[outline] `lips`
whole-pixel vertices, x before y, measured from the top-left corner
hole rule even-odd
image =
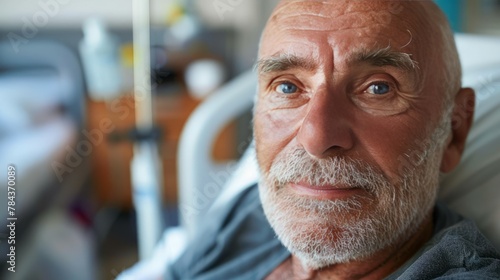
[[[299,195],[308,196],[313,197],[317,199],[330,199],[328,200],[347,198],[365,191],[361,188],[357,187],[342,185],[313,185],[303,182],[289,184],[290,188]]]

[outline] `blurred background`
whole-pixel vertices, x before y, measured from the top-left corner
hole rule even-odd
[[[133,17],[133,0],[0,0],[0,167],[0,200],[7,201],[7,166],[12,163],[16,168],[16,274],[8,272],[9,233],[5,226],[0,227],[0,279],[112,279],[139,260],[137,217],[133,202],[131,161],[134,155],[134,144],[148,139],[156,143],[160,163],[159,180],[162,229],[179,225],[177,162],[177,150],[183,126],[194,109],[219,87],[254,65],[260,33],[277,0],[151,0],[150,19],[151,87],[153,96],[154,128],[145,132],[135,129]],[[442,0],[437,2],[446,12],[455,31],[500,36],[500,0]],[[213,159],[223,161],[238,159],[251,141],[250,111],[224,128],[213,147]],[[0,221],[7,221],[7,207],[0,203]]]

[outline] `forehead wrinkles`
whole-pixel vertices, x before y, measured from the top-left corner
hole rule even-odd
[[[404,30],[386,27],[377,29],[373,27],[361,27],[355,30],[351,29],[338,30],[328,35],[327,39],[329,44],[335,46],[336,51],[347,51],[355,49],[352,44],[352,42],[345,42],[341,40],[338,40],[338,37],[357,36],[359,39],[354,47],[365,48],[384,48],[389,47],[399,51],[403,51],[403,46],[405,52],[414,53],[413,34],[409,29]]]
[[[320,46],[315,42],[303,39],[299,37],[288,36],[288,34],[283,34],[276,37],[271,37],[268,39],[264,40],[264,43],[261,49],[261,55],[271,55],[275,56],[280,53],[286,54],[287,55],[306,56],[310,58],[318,58],[319,54],[319,50]],[[270,52],[266,51],[270,46]],[[298,53],[302,51],[306,54]],[[280,44],[276,44],[277,41]]]
[[[278,19],[284,16],[288,13],[290,13],[289,17],[290,16],[307,15],[312,15],[320,17],[329,18],[341,14],[341,11],[336,10],[332,10],[333,3],[329,2],[319,1],[288,1],[283,4],[275,10],[273,18]]]
[[[334,1],[327,2],[321,1],[296,1],[286,2],[276,10],[270,22],[281,30],[301,30],[330,31],[343,30],[364,27],[372,27],[375,25],[382,25],[390,21],[391,15],[388,2],[363,1],[359,0],[350,2]]]

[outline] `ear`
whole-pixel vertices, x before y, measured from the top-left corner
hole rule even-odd
[[[466,139],[473,121],[475,102],[475,94],[473,89],[469,88],[462,88],[457,94],[454,101],[454,107],[452,115],[452,131],[447,140],[446,145],[444,148],[443,155],[440,168],[441,172],[447,173],[454,169],[459,163],[465,147]]]

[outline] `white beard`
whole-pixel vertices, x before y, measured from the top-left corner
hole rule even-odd
[[[434,206],[438,187],[440,156],[442,144],[430,140],[428,147],[418,155],[423,159],[414,169],[407,170],[395,184],[391,184],[383,173],[367,165],[349,158],[339,157],[314,160],[302,149],[281,152],[276,158],[268,172],[262,172],[263,178],[259,185],[260,196],[266,217],[283,245],[306,266],[312,269],[317,269],[336,264],[365,258],[412,235],[418,228]],[[367,196],[353,196],[347,199],[321,200],[298,195],[289,189],[286,184],[303,180],[312,185],[345,185],[361,187],[366,190]],[[435,131],[429,139],[435,139]]]

